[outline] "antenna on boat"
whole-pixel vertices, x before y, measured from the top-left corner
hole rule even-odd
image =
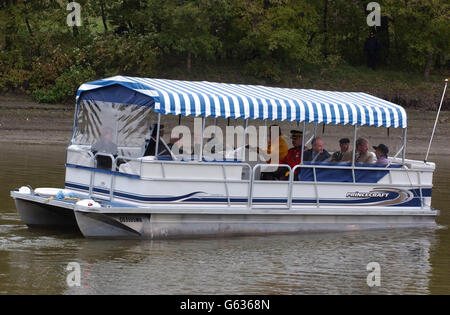
[[[433,129],[429,144],[425,158],[424,162],[426,163],[431,146],[431,145],[435,131],[437,125],[438,119],[441,109],[441,108],[444,98],[445,95],[448,82],[448,78],[446,78],[445,81],[445,85],[443,93],[441,99],[439,107],[436,118]]]

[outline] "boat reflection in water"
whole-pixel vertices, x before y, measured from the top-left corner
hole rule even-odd
[[[324,233],[262,237],[245,237],[218,239],[194,239],[178,241],[161,240],[148,242],[122,241],[111,241],[85,242],[74,255],[73,261],[79,262],[81,269],[81,287],[66,287],[64,294],[270,294],[430,294],[429,284],[431,275],[430,248],[436,242],[433,229],[415,229],[414,231],[402,230],[360,232]],[[370,273],[366,266],[374,261],[380,265],[380,285],[369,287],[367,280]]]

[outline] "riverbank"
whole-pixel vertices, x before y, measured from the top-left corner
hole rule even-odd
[[[33,102],[29,96],[8,94],[0,97],[0,142],[5,143],[28,144],[50,144],[66,146],[72,135],[74,111],[75,105],[59,104],[40,104]],[[407,150],[408,154],[425,155],[436,115],[436,111],[429,110],[407,109],[408,117],[408,137]],[[388,135],[386,128],[365,127],[357,134],[367,137],[371,145],[386,143],[391,149],[391,153],[395,154],[401,145],[401,131],[391,128]],[[450,147],[447,142],[450,135],[450,111],[442,111],[430,154],[450,154]],[[337,126],[327,125],[324,130],[319,126],[318,131],[319,135],[325,139],[326,148],[332,151],[337,149],[337,139],[341,136],[351,137],[353,130],[350,126]],[[295,123],[286,124],[284,133],[288,133],[291,128],[297,128]],[[174,122],[168,124],[169,128],[179,120],[174,118]]]

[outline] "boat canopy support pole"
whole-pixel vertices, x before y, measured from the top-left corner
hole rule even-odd
[[[299,164],[303,165],[303,161],[304,151],[303,149],[305,145],[305,137],[306,127],[306,123],[307,122],[303,121],[303,125],[302,140],[302,147],[303,147],[301,151],[301,163]]]
[[[404,128],[403,131],[403,136],[402,134],[403,139],[402,154],[402,164],[406,163],[405,162],[406,152],[406,142],[407,132],[407,128]]]
[[[245,161],[246,151],[245,149],[246,145],[246,136],[248,124],[248,119],[245,119],[244,125],[243,142],[242,159],[242,161]]]
[[[202,161],[203,159],[203,145],[204,137],[205,121],[205,117],[202,118],[201,136],[200,142],[199,155],[199,161]]]
[[[316,125],[314,122],[314,127],[313,132],[311,136],[306,142],[305,144],[304,142],[304,146],[309,145],[315,137],[316,133]]]
[[[159,112],[158,116],[157,133],[156,138],[155,155],[156,159],[158,156],[159,149],[160,129],[161,115]]]
[[[353,144],[352,162],[352,171],[353,183],[355,183],[355,168],[354,170],[356,159],[355,160],[356,154],[356,144],[357,130],[357,126],[355,123],[354,127]]]

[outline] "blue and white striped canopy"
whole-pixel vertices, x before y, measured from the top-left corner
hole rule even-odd
[[[84,92],[116,85],[122,86],[154,99],[155,112],[163,114],[191,116],[252,119],[306,122],[310,123],[343,124],[384,127],[407,127],[407,118],[405,110],[401,106],[361,92],[340,92],[305,89],[298,89],[208,82],[204,81],[185,81],[116,76],[80,85],[77,95],[77,100]]]

